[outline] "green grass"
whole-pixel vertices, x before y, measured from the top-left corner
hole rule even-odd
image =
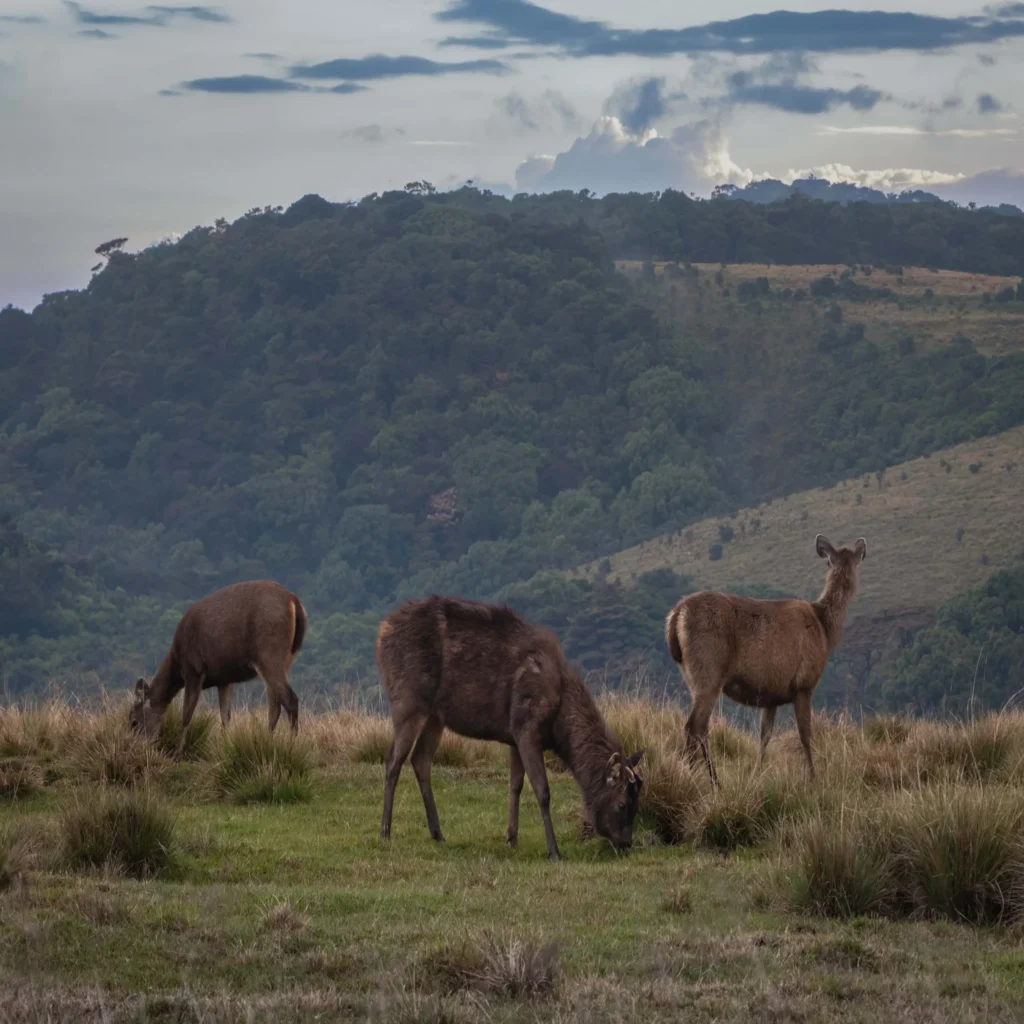
[[[848,724],[821,730],[820,782],[808,784],[794,736],[784,730],[774,742],[765,776],[750,781],[749,741],[717,724],[723,792],[717,796],[677,761],[676,712],[613,701],[608,717],[653,752],[648,781],[661,773],[629,856],[616,856],[603,840],[581,840],[579,791],[566,773],[551,774],[552,811],[564,861],[547,861],[539,813],[528,784],[523,793],[519,850],[506,847],[507,764],[500,750],[485,758],[470,746],[432,774],[446,844],[430,841],[418,787],[408,765],[398,786],[391,842],[378,838],[384,767],[358,758],[365,723],[307,717],[309,803],[241,803],[215,788],[184,791],[165,777],[149,785],[172,828],[161,843],[173,853],[174,872],[142,880],[93,862],[83,873],[60,856],[68,806],[104,822],[106,801],[136,799],[131,787],[79,785],[65,776],[27,799],[0,803],[0,873],[10,863],[10,883],[0,895],[0,1021],[77,1020],[91,1012],[97,1020],[622,1021],[869,1020],[884,1015],[915,1021],[1010,1020],[1024,1011],[1017,935],[1012,930],[961,923],[968,915],[874,916],[873,879],[855,862],[845,904],[819,877],[806,905],[779,900],[771,887],[779,869],[804,864],[799,837],[814,832],[820,845],[857,833],[832,827],[843,803],[877,811],[904,804],[938,826],[932,843],[919,844],[916,863],[934,868],[945,838],[979,819],[976,803],[939,813],[950,802],[948,780],[896,792],[864,785],[862,765],[885,749]],[[983,844],[952,862],[964,879],[1000,879],[1007,837],[1018,827],[1007,803],[1021,793],[1010,784],[962,781],[952,795],[994,797]],[[241,721],[230,731],[247,737],[248,754],[291,742],[284,735],[260,747],[257,722]],[[681,820],[675,846],[659,841],[659,807],[674,807]],[[740,843],[724,825],[727,841],[710,843],[711,822],[756,822]],[[197,773],[218,772],[231,761],[217,740],[209,764],[184,766]],[[915,725],[898,749],[917,750],[935,728]],[[827,855],[842,862],[861,848],[848,845]],[[1012,719],[1011,737],[1024,737],[1024,722]],[[919,828],[894,835],[932,836]]]

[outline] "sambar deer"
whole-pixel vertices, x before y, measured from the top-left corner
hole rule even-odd
[[[631,846],[633,821],[638,809],[642,780],[637,770],[643,751],[627,757],[620,742],[608,728],[577,671],[568,664],[555,635],[546,628],[528,623],[509,608],[434,595],[401,604],[384,619],[377,634],[376,653],[383,686],[388,695],[395,734],[387,758],[381,837],[390,838],[394,795],[404,761],[410,755],[423,800],[430,834],[435,841],[444,842],[431,786],[431,764],[445,728],[467,737],[504,743],[510,747],[510,796],[507,841],[514,848],[518,841],[519,802],[525,774],[529,779],[542,813],[549,858],[561,859],[550,815],[550,794],[543,752],[552,749],[571,771],[583,795],[586,820],[621,853]]]
[[[130,719],[132,727],[152,737],[158,733],[165,711],[179,691],[183,690],[182,731],[177,751],[180,757],[202,689],[217,687],[222,724],[226,727],[230,719],[232,684],[250,681],[260,674],[266,685],[269,710],[269,729],[274,732],[283,705],[294,733],[298,725],[298,697],[289,685],[288,672],[303,643],[309,619],[299,597],[275,581],[263,580],[227,585],[188,607],[177,627],[169,651],[150,682],[140,677],[135,686],[135,700]]]
[[[737,703],[762,709],[757,768],[761,766],[774,726],[777,707],[792,703],[809,775],[814,777],[811,743],[811,701],[830,654],[842,636],[848,609],[856,591],[860,564],[866,556],[866,541],[859,538],[852,547],[835,548],[825,536],[817,535],[815,545],[818,556],[827,560],[825,586],[816,602],[795,599],[761,600],[710,591],[693,593],[677,603],[666,619],[666,638],[672,658],[679,664],[692,697],[692,707],[685,726],[687,755],[693,763],[699,746],[713,783],[718,784],[708,745],[708,730],[713,707],[723,692]]]

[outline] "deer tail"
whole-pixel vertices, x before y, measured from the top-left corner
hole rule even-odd
[[[682,664],[683,656],[678,627],[679,619],[683,609],[681,601],[672,610],[667,617],[665,635],[671,656],[677,664]]]
[[[301,602],[297,597],[293,596],[291,602],[291,607],[293,622],[293,636],[290,650],[293,656],[297,654],[301,648],[306,634],[308,622],[307,614]]]

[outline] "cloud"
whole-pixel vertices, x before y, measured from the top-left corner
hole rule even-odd
[[[983,205],[997,206],[1003,204],[1008,204],[1024,209],[1024,172],[1005,168],[990,170],[963,178],[955,183],[933,190],[943,198],[962,204],[973,202]]]
[[[383,143],[394,137],[403,137],[407,133],[402,129],[386,129],[377,123],[348,129],[340,134],[342,138],[350,138],[366,144],[378,144]]]
[[[406,55],[394,57],[381,54],[375,54],[360,58],[342,58],[311,65],[296,65],[290,70],[293,78],[314,79],[371,80],[411,76],[438,76],[455,73],[477,73],[502,74],[510,71],[509,66],[500,61],[488,59],[449,63],[437,62],[424,58]]]
[[[1006,128],[998,129],[972,129],[958,128],[937,130],[904,125],[862,125],[850,127],[829,126],[822,127],[820,133],[825,135],[852,134],[886,136],[943,136],[965,138],[1002,137],[1014,136],[1018,134],[1017,129]]]
[[[46,23],[46,19],[38,15],[4,15],[0,14],[0,23],[25,25],[32,24],[41,24]]]
[[[98,14],[91,11],[75,0],[64,0],[65,5],[78,23],[87,25],[100,26],[149,26],[164,27],[172,20],[180,18],[205,22],[228,23],[233,19],[211,7],[199,6],[164,6],[150,5],[143,9],[147,13],[133,14]]]
[[[566,97],[556,90],[548,89],[535,99],[528,99],[518,92],[513,91],[495,100],[496,116],[491,122],[492,134],[506,134],[510,126],[529,132],[577,130],[583,125],[580,116]]]
[[[352,83],[346,83],[330,88],[314,88],[294,81],[259,75],[238,75],[234,76],[199,78],[182,83],[181,88],[189,91],[222,94],[267,94],[300,92],[305,93],[312,92],[346,94],[365,91],[365,87]],[[175,95],[174,90],[165,90],[163,94]]]
[[[986,92],[981,94],[977,98],[977,109],[979,113],[984,115],[1003,112],[1004,104],[991,94]]]
[[[744,80],[744,73],[738,73],[731,77],[728,99],[734,103],[762,105],[793,113],[816,114],[828,112],[844,104],[858,111],[872,110],[880,101],[891,99],[891,95],[864,85],[859,85],[847,90],[814,87],[795,83],[751,83]]]
[[[442,22],[484,26],[481,35],[446,39],[445,44],[494,48],[515,43],[552,47],[574,57],[626,54],[652,57],[705,53],[760,54],[789,51],[828,52],[911,50],[925,52],[960,46],[986,44],[1024,35],[1024,13],[1013,3],[975,15],[947,17],[906,12],[834,10],[811,12],[774,11],[678,29],[623,29],[549,10],[526,0],[455,0],[435,17]]]
[[[956,183],[966,177],[962,174],[952,174],[935,170],[911,168],[894,168],[874,170],[857,170],[845,164],[831,163],[810,168],[790,169],[778,179],[790,185],[793,181],[815,177],[834,183],[849,183],[886,192],[899,192],[911,189],[925,188],[930,190],[933,186]]]
[[[977,57],[978,62],[984,66],[989,67],[995,66],[997,62],[994,56],[987,54],[978,54]]]
[[[580,190],[586,188],[598,194],[635,191],[648,192],[671,188],[686,192],[708,190],[718,181],[729,180],[748,184],[753,178],[752,172],[738,167],[729,156],[727,143],[717,122],[705,120],[676,128],[670,136],[663,138],[651,129],[640,135],[629,132],[617,117],[606,115],[599,119],[587,136],[576,139],[568,150],[555,156],[533,156],[521,163],[516,172],[516,188],[532,191]]]
[[[232,19],[227,15],[212,8],[201,6],[164,6],[150,5],[146,9],[153,12],[155,16],[163,18],[185,17],[200,21],[219,23],[230,23]]]
[[[651,77],[644,79],[636,79],[618,86],[605,104],[605,112],[618,118],[626,130],[634,134],[641,133],[648,128],[657,120],[666,115],[674,101],[685,99],[685,94],[680,91],[665,95],[666,79],[662,77]]]
[[[81,30],[76,34],[80,37],[107,40],[120,38],[118,35],[99,28]]]
[[[268,61],[278,61],[284,58],[279,54],[271,52],[252,52],[244,54],[246,58],[263,60]]]

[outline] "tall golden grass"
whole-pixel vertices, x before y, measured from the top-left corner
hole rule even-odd
[[[605,695],[599,701],[607,722],[629,751],[645,749],[641,811],[636,824],[641,843],[686,844],[725,852],[742,847],[762,848],[772,873],[767,895],[786,907],[814,914],[851,915],[866,913],[948,917],[977,924],[1013,922],[1024,915],[1024,713],[989,714],[963,724],[890,717],[859,721],[843,716],[817,716],[813,729],[817,780],[808,780],[795,731],[782,728],[773,740],[763,768],[756,770],[757,738],[719,719],[710,736],[722,786],[714,791],[703,765],[691,766],[684,757],[685,711],[672,703]],[[206,713],[181,763],[168,756],[181,730],[173,715],[157,743],[145,743],[128,729],[128,702],[107,702],[93,710],[73,709],[57,700],[34,707],[0,707],[0,799],[30,799],[45,789],[81,793],[186,788],[195,799],[275,802],[315,799],[317,779],[385,762],[392,735],[390,718],[348,706],[305,716],[297,737],[283,727],[271,738],[262,711],[238,713],[227,731]],[[503,778],[508,771],[506,748],[449,734],[445,734],[435,762],[441,769]],[[16,843],[10,835],[4,843],[13,862]]]

